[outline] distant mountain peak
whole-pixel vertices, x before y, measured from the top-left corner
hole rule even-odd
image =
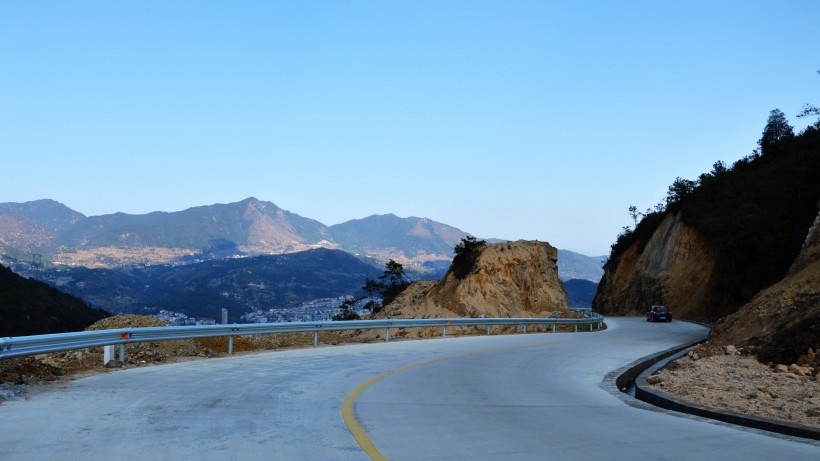
[[[414,226],[408,231],[408,235],[424,238],[429,238],[434,237],[428,225],[426,218],[417,220]]]
[[[258,199],[254,197],[249,197],[236,203],[237,205],[248,206],[258,206],[264,208],[269,205],[271,205],[277,209],[276,205],[271,202],[263,201]]]

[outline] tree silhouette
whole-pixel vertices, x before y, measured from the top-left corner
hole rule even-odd
[[[804,104],[803,110],[796,116],[799,118],[810,116],[820,116],[820,108],[811,104]],[[815,126],[820,125],[820,118],[819,120]],[[820,75],[820,69],[816,72]]]
[[[340,313],[332,317],[332,320],[339,321],[360,320],[359,315],[354,311],[354,306],[359,300],[354,298],[346,299],[340,307]]]
[[[677,177],[671,186],[669,186],[666,200],[668,206],[679,202],[693,192],[697,185],[695,181],[684,179]]]
[[[637,210],[637,206],[633,205],[630,205],[629,209],[628,207],[630,217],[632,218],[633,222],[633,223],[636,227],[638,222],[638,217],[640,214]]]
[[[774,109],[770,113],[767,123],[763,131],[762,136],[758,141],[762,156],[771,153],[772,147],[777,143],[785,139],[794,137],[793,127],[789,125],[784,113],[778,109]]]
[[[452,271],[457,278],[462,279],[472,271],[481,249],[487,243],[483,240],[478,240],[472,236],[463,237],[460,243],[455,246],[454,250],[455,256],[452,263]]]

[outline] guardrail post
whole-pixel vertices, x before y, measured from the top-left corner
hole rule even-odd
[[[525,324],[522,325],[523,329],[523,334],[526,334],[527,332],[527,325]]]
[[[106,366],[113,360],[114,354],[114,347],[116,346],[110,345],[106,345],[108,346],[103,346],[103,365]]]
[[[233,336],[228,336],[228,355],[233,355]]]
[[[389,342],[390,334],[390,329],[388,326],[385,330],[385,342]]]
[[[552,333],[555,333],[556,331],[556,326],[557,322],[554,322],[552,325]]]
[[[313,335],[313,347],[318,346],[318,330],[314,330]]]
[[[121,342],[123,343],[120,343],[119,352],[119,361],[123,364],[125,364],[125,342]],[[130,331],[127,332],[123,333],[122,332],[121,338],[126,341],[130,339]]]
[[[491,333],[491,324],[488,324],[487,327],[487,335],[490,335]]]
[[[578,325],[579,324],[575,323],[574,328],[574,329],[577,334],[578,330]]]

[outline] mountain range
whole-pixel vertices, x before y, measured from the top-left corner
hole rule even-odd
[[[153,313],[163,309],[198,317],[219,318],[220,309],[226,308],[233,320],[249,312],[292,310],[315,300],[361,295],[366,278],[375,279],[383,272],[385,262],[391,259],[403,264],[411,279],[438,279],[450,266],[455,245],[469,234],[459,229],[425,218],[375,215],[330,226],[282,209],[272,203],[249,198],[239,202],[196,207],[177,212],[156,212],[139,215],[120,213],[89,217],[51,199],[20,203],[0,203],[0,262],[23,274],[45,282],[88,303],[115,313]],[[558,250],[559,277],[568,283],[570,298],[582,307],[590,305],[589,285],[595,286],[602,274],[601,260],[565,250]],[[576,301],[570,279],[585,279]]]
[[[562,250],[558,249],[558,274],[560,279],[565,282],[574,279],[584,280],[597,285],[604,273],[603,265],[607,258],[606,256],[592,257],[567,250]]]
[[[155,212],[139,215],[120,213],[88,217],[52,200],[0,204],[0,253],[7,259],[52,261],[59,264],[109,268],[137,264],[161,264],[182,258],[206,254],[215,248],[235,247],[236,253],[247,255],[290,253],[320,247],[344,250],[352,254],[368,255],[383,261],[393,259],[401,263],[420,266],[427,262],[451,260],[453,247],[468,234],[456,228],[424,218],[402,218],[392,215],[376,215],[331,226],[282,209],[272,203],[249,198],[239,202],[196,207],[177,212]]]
[[[119,213],[88,217],[54,200],[40,200],[22,203],[0,203],[0,262],[10,265],[22,263],[37,266],[108,268],[155,265],[173,262],[218,259],[231,256],[247,256],[291,253],[318,248],[338,249],[357,256],[379,268],[392,258],[420,277],[444,274],[453,256],[453,249],[468,233],[454,227],[425,218],[412,217],[401,218],[392,214],[375,215],[330,226],[280,208],[273,203],[248,198],[239,202],[195,207],[176,212],[155,212],[138,215]],[[563,280],[578,278],[597,282],[603,273],[598,259],[559,249],[559,272]]]

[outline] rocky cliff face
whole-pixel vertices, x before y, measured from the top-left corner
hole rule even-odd
[[[555,311],[567,312],[566,294],[557,273],[557,250],[546,242],[519,241],[487,245],[483,247],[472,270],[463,278],[458,278],[451,269],[442,280],[431,282],[416,282],[381,312],[379,317],[420,318],[443,317],[542,317],[551,315]]]
[[[798,362],[801,356],[805,355],[804,359],[810,361],[820,358],[820,341],[820,212],[818,214],[799,255],[784,279],[758,294],[747,304],[717,324],[710,336],[711,346],[733,345],[746,348],[748,352],[756,354],[762,362],[784,363],[788,364]]]
[[[716,263],[716,250],[709,240],[692,228],[683,223],[679,215],[668,214],[663,220],[646,244],[637,241],[614,260],[608,261],[596,296],[593,302],[593,309],[604,314],[615,315],[643,315],[650,304],[666,304],[670,306],[675,317],[689,317],[702,318],[721,314],[721,309],[714,305],[717,299],[714,292]]]

